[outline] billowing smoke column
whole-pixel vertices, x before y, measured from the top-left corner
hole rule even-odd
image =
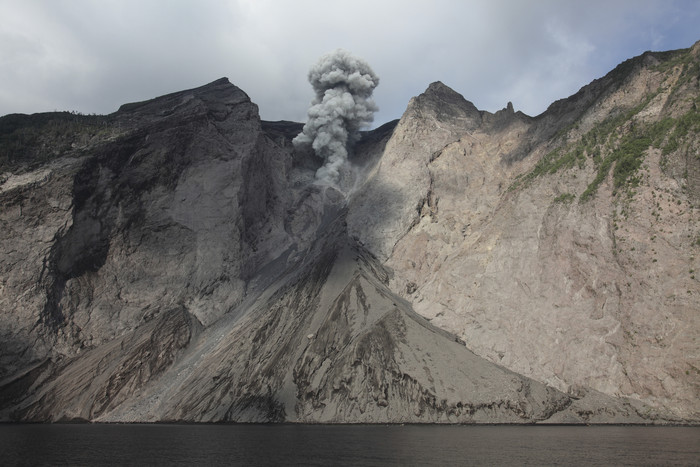
[[[341,49],[339,49],[320,58],[319,62],[310,70],[308,78],[316,94],[308,113],[308,120],[300,134],[293,141],[295,146],[311,145],[316,154],[326,160],[325,164],[316,173],[317,180],[337,185],[341,168],[348,158],[348,150],[358,140],[360,129],[369,125],[373,120],[373,113],[378,109],[371,97],[373,91],[380,81],[366,62]]]

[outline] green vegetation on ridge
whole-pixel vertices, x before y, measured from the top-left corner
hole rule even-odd
[[[0,117],[0,171],[12,170],[21,165],[32,165],[44,163],[54,158],[59,157],[72,149],[82,141],[88,140],[92,137],[105,132],[109,126],[109,117],[100,115],[84,115],[73,112],[49,112],[29,115],[21,114],[12,114]]]
[[[648,53],[643,56],[628,60],[619,66],[608,76],[621,83],[648,54],[661,62],[651,67],[654,72],[667,73],[667,78],[672,80],[671,88],[661,86],[632,108],[615,113],[573,141],[564,142],[571,131],[579,128],[579,123],[575,122],[558,132],[559,146],[542,157],[528,173],[518,176],[508,190],[513,190],[526,186],[538,177],[575,167],[582,169],[590,162],[594,164],[595,176],[578,199],[581,204],[593,197],[599,187],[612,171],[614,192],[626,186],[633,188],[641,182],[637,174],[649,149],[653,147],[661,150],[664,157],[682,148],[689,134],[700,131],[700,97],[694,89],[687,86],[696,87],[700,76],[700,61],[688,49],[663,53]],[[662,92],[667,92],[668,97],[664,106],[665,117],[653,123],[646,123],[635,117]],[[680,103],[680,109],[688,109],[681,115],[672,116]],[[559,202],[572,200],[568,195],[565,199],[558,197],[555,201]]]
[[[645,124],[633,119],[656,95],[651,95],[641,103],[628,111],[609,118],[597,125],[577,140],[551,151],[539,160],[533,169],[526,174],[517,178],[510,188],[512,190],[526,185],[539,176],[555,173],[562,169],[572,168],[575,164],[582,170],[589,160],[596,166],[596,175],[579,198],[579,202],[583,203],[593,197],[604,180],[613,170],[613,186],[616,191],[625,186],[636,187],[640,181],[636,174],[642,164],[648,150],[653,147],[662,150],[662,155],[666,156],[680,148],[689,133],[700,131],[700,113],[695,106],[681,117],[667,117],[650,124]]]

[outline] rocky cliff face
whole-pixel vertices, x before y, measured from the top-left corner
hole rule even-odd
[[[354,169],[339,189],[313,184],[320,159],[295,152],[290,142],[302,126],[292,122],[260,122],[255,104],[225,78],[196,89],[124,106],[111,116],[85,118],[65,115],[3,117],[0,251],[0,415],[4,420],[394,422],[658,422],[699,420],[697,349],[700,263],[700,193],[698,45],[690,50],[638,56],[533,119],[508,107],[494,115],[480,110],[440,82],[410,102],[403,118],[364,135],[351,158]]]
[[[420,190],[415,190],[409,227],[386,243],[387,263],[396,273],[391,286],[435,324],[458,334],[476,354],[566,391],[591,387],[608,394],[635,397],[688,418],[698,417],[699,382],[697,344],[700,289],[698,281],[700,185],[696,174],[700,165],[698,68],[699,44],[689,50],[671,54],[647,54],[627,62],[568,99],[553,104],[545,114],[531,120],[506,109],[493,116],[485,115],[479,128],[468,122],[452,141],[437,141],[423,153]],[[411,175],[390,170],[397,185],[407,183]],[[401,121],[418,118],[415,99]],[[434,111],[426,116],[436,127],[447,118]],[[436,91],[432,85],[422,98]]]

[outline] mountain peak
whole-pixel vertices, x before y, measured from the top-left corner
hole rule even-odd
[[[429,85],[425,92],[420,95],[433,100],[438,100],[443,102],[456,104],[471,108],[478,111],[474,105],[474,104],[467,100],[459,93],[440,81],[435,81]]]
[[[465,99],[462,95],[440,81],[437,81],[430,84],[425,92],[414,98],[410,102],[406,113],[413,111],[423,114],[427,113],[432,114],[440,121],[468,120],[467,128],[476,128],[481,122],[481,115],[479,111],[473,103]]]
[[[440,81],[439,80],[434,82],[430,83],[426,91],[427,92],[449,92],[457,94],[454,90]]]
[[[167,94],[149,100],[123,104],[118,111],[119,113],[136,111],[149,113],[154,112],[166,112],[165,107],[173,108],[173,106],[177,107],[195,98],[208,104],[234,104],[247,102],[251,102],[249,96],[239,88],[231,83],[228,78],[223,77],[199,87]]]

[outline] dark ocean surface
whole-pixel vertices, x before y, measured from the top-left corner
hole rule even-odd
[[[700,427],[580,426],[466,426],[280,425],[24,425],[0,425],[0,465],[138,465],[357,466],[393,465],[397,466],[506,465],[700,465]]]

